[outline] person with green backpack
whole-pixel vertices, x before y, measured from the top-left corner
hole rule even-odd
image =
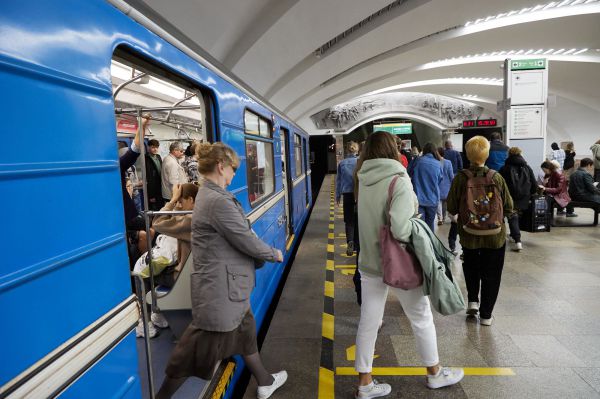
[[[448,197],[447,210],[452,215],[458,215],[458,231],[464,256],[463,267],[468,297],[467,316],[480,315],[479,324],[490,327],[493,322],[492,312],[498,296],[505,255],[506,228],[504,222],[504,217],[511,217],[513,213],[513,201],[506,183],[501,174],[484,165],[489,155],[490,145],[485,137],[475,136],[465,143],[466,155],[470,162],[470,167],[458,173],[452,183]]]

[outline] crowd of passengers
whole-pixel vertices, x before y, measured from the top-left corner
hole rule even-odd
[[[348,254],[358,253],[355,280],[361,313],[356,339],[356,369],[359,374],[356,398],[386,397],[391,391],[391,385],[374,381],[371,374],[375,343],[382,321],[388,290],[397,297],[409,319],[414,332],[418,351],[427,370],[426,385],[433,390],[458,383],[464,376],[463,369],[440,366],[436,334],[429,298],[422,287],[403,289],[387,286],[382,279],[382,257],[378,243],[381,228],[388,217],[391,233],[397,241],[407,242],[419,235],[421,244],[431,242],[431,249],[423,244],[418,251],[438,251],[446,261],[454,260],[456,235],[460,237],[468,298],[467,315],[478,319],[482,326],[492,326],[492,313],[499,291],[506,244],[504,218],[508,219],[516,249],[521,250],[518,217],[527,207],[531,196],[540,189],[571,214],[570,199],[600,202],[600,193],[591,181],[591,172],[595,168],[596,179],[600,174],[600,139],[592,148],[595,160],[582,158],[579,169],[570,174],[568,190],[564,171],[575,156],[554,147],[550,159],[541,165],[543,173],[536,178],[517,147],[507,148],[496,133],[490,142],[480,135],[470,139],[464,147],[470,166],[463,170],[461,154],[454,150],[449,140],[441,150],[428,142],[421,151],[404,149],[389,132],[374,132],[361,147],[351,142],[348,156],[339,166],[336,187],[336,200],[344,199],[344,219],[347,224]],[[188,174],[183,164],[183,150],[179,143],[173,143],[165,160],[157,156],[158,144],[151,139],[146,161],[150,210],[193,210],[191,215],[158,215],[152,222],[151,234],[161,233],[177,239],[177,260],[173,271],[179,271],[188,252],[193,254],[193,271],[191,275],[192,320],[171,355],[157,398],[170,398],[190,375],[210,380],[219,361],[240,354],[258,383],[257,398],[267,399],[288,380],[286,371],[271,374],[266,370],[258,352],[255,323],[250,304],[250,295],[255,284],[255,270],[268,262],[283,262],[282,251],[266,244],[253,232],[240,203],[227,189],[240,164],[237,154],[223,143],[198,143],[188,152],[195,174]],[[475,235],[460,217],[471,178],[488,179],[494,190],[479,200],[497,203],[497,209],[480,221],[485,225],[497,218],[494,234]],[[139,156],[140,141],[138,135],[120,157],[126,223],[130,238],[137,240],[139,251],[147,249],[138,244],[146,241],[144,221],[137,208],[125,174]],[[435,218],[441,225],[448,215],[451,221],[449,243],[452,253],[435,241]],[[418,254],[423,270],[436,264],[435,256]],[[162,328],[168,325],[160,314],[153,314],[149,323]],[[437,309],[450,298],[443,295],[430,303]],[[441,272],[435,284],[448,278]],[[433,299],[436,287],[427,287]],[[144,117],[143,130],[151,120]],[[465,304],[459,292],[461,310]]]
[[[468,166],[463,168],[463,155],[454,149],[451,141],[446,141],[441,149],[428,142],[420,152],[414,146],[411,151],[396,137],[386,132],[374,132],[362,143],[349,142],[347,157],[338,164],[335,198],[338,206],[342,198],[348,257],[357,252],[357,268],[354,278],[358,303],[362,309],[356,339],[356,354],[355,369],[360,375],[355,397],[360,398],[373,398],[390,395],[391,385],[375,381],[371,375],[375,343],[382,319],[389,290],[397,297],[411,324],[422,361],[427,370],[426,384],[431,389],[457,384],[465,376],[462,369],[441,367],[438,356],[436,335],[429,298],[423,294],[436,288],[419,286],[406,290],[387,285],[383,262],[382,229],[387,219],[395,240],[411,243],[426,275],[424,262],[427,258],[415,244],[415,235],[420,234],[414,219],[422,219],[434,237],[435,227],[450,221],[448,244],[451,255],[457,255],[456,240],[460,236],[462,266],[468,295],[466,314],[488,328],[494,321],[493,310],[499,293],[506,248],[505,218],[508,222],[514,252],[523,250],[519,220],[527,215],[533,199],[546,197],[547,209],[557,208],[557,214],[576,218],[571,201],[591,202],[596,205],[595,213],[600,210],[600,140],[591,146],[592,158],[582,158],[576,166],[574,145],[570,142],[564,150],[554,143],[537,176],[528,164],[521,148],[505,146],[500,133],[491,133],[490,140],[477,135],[466,142],[465,153]],[[479,215],[471,211],[470,202],[491,204],[489,214]],[[447,259],[443,249],[431,238],[437,259]],[[488,192],[475,199],[472,194],[479,181]],[[488,231],[478,230],[478,224],[497,227]],[[432,306],[437,309],[440,305],[431,301]],[[442,297],[441,302],[452,300]]]

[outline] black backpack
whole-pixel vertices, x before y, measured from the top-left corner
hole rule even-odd
[[[516,199],[528,198],[530,196],[531,182],[529,174],[526,166],[522,166],[518,167],[510,167],[510,185],[512,190],[513,196]]]

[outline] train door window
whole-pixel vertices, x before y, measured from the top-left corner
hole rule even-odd
[[[260,202],[274,192],[274,156],[273,149],[272,132],[269,120],[258,115],[246,109],[244,117],[245,125],[245,134],[250,136],[245,138],[246,154],[246,162],[248,189],[249,200],[252,206]]]
[[[302,148],[302,143],[300,135],[296,134],[294,134],[294,146],[295,168],[295,176],[296,178],[301,176],[303,172],[303,164],[302,157],[303,159]]]

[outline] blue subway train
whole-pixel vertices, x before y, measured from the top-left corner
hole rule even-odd
[[[308,135],[244,86],[181,42],[163,33],[117,0],[65,0],[58,2],[27,0],[4,3],[0,15],[0,85],[3,99],[2,154],[0,177],[3,217],[2,251],[6,257],[0,270],[0,308],[7,324],[0,332],[0,398],[42,397],[89,398],[140,398],[152,388],[152,366],[148,367],[152,342],[148,336],[142,346],[134,333],[140,315],[140,297],[156,304],[164,313],[189,311],[189,279],[190,259],[170,290],[136,296],[132,291],[117,142],[129,142],[140,126],[142,113],[153,116],[144,138],[158,140],[163,154],[172,142],[221,141],[235,149],[242,163],[229,188],[242,205],[257,235],[284,253],[283,264],[267,264],[257,272],[256,286],[251,301],[258,329],[262,325],[312,205]],[[214,397],[230,397],[243,370],[243,363],[239,359],[222,365],[204,391]],[[137,165],[139,185],[134,192],[144,198],[144,167]]]

